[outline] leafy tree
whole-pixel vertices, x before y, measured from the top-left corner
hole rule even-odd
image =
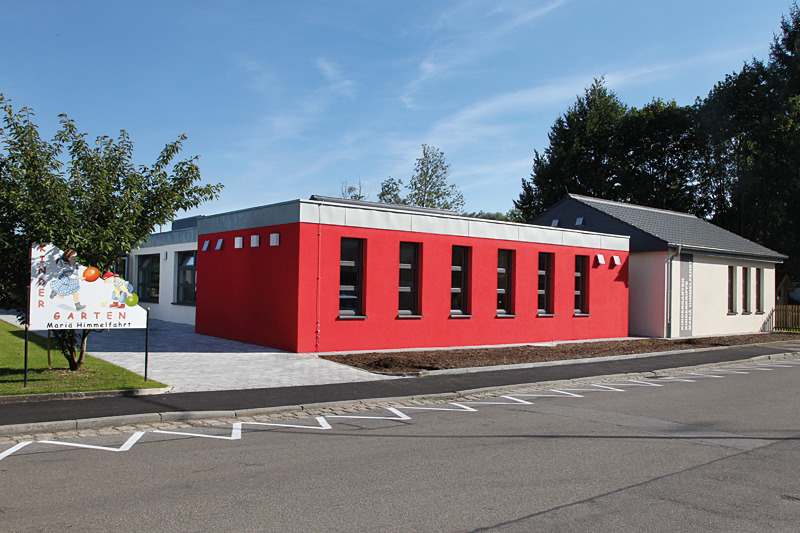
[[[457,186],[447,181],[450,174],[450,166],[445,160],[444,153],[434,147],[422,144],[423,153],[421,157],[416,160],[415,171],[408,184],[408,195],[404,198],[399,194],[403,186],[403,181],[389,178],[381,184],[380,201],[390,203],[413,205],[423,207],[460,211],[464,206],[465,202],[462,194]]]
[[[402,180],[389,177],[381,183],[381,190],[378,195],[379,201],[384,203],[399,204],[405,204],[406,202],[400,195],[403,185]]]
[[[356,185],[349,185],[347,181],[345,180],[341,182],[341,191],[340,189],[341,198],[356,200],[365,200],[369,197],[369,192],[365,192],[360,177]]]
[[[567,192],[612,199],[620,196],[622,165],[616,135],[618,125],[628,110],[615,94],[605,87],[604,80],[600,78],[595,80],[567,111],[564,115],[557,118],[548,135],[549,145],[542,154],[534,150],[533,170],[530,181],[523,178],[521,196],[513,203],[527,221],[560,200]]]
[[[614,199],[642,205],[691,213],[700,216],[706,216],[710,209],[707,197],[701,194],[701,183],[697,170],[702,139],[697,134],[696,107],[678,106],[675,101],[665,102],[658,98],[641,108],[631,108],[620,120],[616,134],[621,170],[620,189]]]
[[[525,222],[521,218],[519,211],[515,208],[513,208],[506,213],[500,212],[491,212],[481,211],[468,213],[464,212],[461,216],[468,217],[510,222]]]
[[[185,136],[167,144],[151,166],[135,166],[132,160],[133,144],[124,130],[116,140],[106,136],[98,137],[93,147],[64,114],[60,116],[61,126],[51,143],[42,139],[32,119],[33,111],[25,107],[15,113],[10,101],[0,95],[0,106],[4,114],[0,138],[0,227],[3,231],[0,237],[0,269],[0,305],[24,310],[30,271],[29,260],[30,243],[51,242],[62,249],[76,249],[82,262],[106,271],[160,225],[172,220],[178,211],[193,208],[218,196],[223,185],[197,185],[200,175],[196,157],[174,162]],[[54,339],[74,371],[83,363],[87,337],[91,330],[54,330]]]
[[[794,279],[800,279],[800,244],[796,237],[800,231],[800,149],[800,10],[794,2],[788,16],[782,19],[781,32],[774,37],[767,63],[754,59],[716,85],[700,104],[700,124],[707,143],[702,159],[703,177],[713,199],[713,221],[730,230],[790,256],[783,267]]]

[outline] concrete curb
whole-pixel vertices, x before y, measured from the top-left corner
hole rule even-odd
[[[0,396],[0,405],[14,403],[25,403],[67,399],[83,399],[109,397],[140,396],[163,394],[170,391],[173,387],[161,387],[163,388],[141,389],[132,389],[101,391],[78,391],[58,393],[49,393],[25,395],[25,394],[16,395]]]
[[[192,411],[134,414],[95,418],[9,425],[0,426],[0,436],[22,436],[65,431],[75,431],[108,427],[134,426],[140,424],[155,424],[167,422],[214,419],[234,419],[257,416],[266,416],[286,413],[319,411],[361,405],[390,405],[413,401],[463,401],[474,396],[508,393],[522,389],[530,389],[565,388],[586,383],[611,382],[627,379],[678,375],[694,371],[706,371],[765,361],[776,361],[800,358],[800,352],[787,352],[780,354],[764,355],[742,360],[657,370],[648,372],[585,377],[567,380],[542,382],[495,387],[486,387],[450,392],[396,397],[312,403],[308,404],[244,409],[240,410]]]

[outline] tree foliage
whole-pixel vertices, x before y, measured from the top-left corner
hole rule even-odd
[[[378,196],[380,202],[403,204],[456,211],[461,211],[465,204],[463,196],[457,185],[447,182],[450,174],[450,166],[446,161],[443,152],[434,147],[423,144],[422,148],[423,152],[421,157],[416,160],[415,171],[407,184],[408,193],[404,198],[401,194],[403,184],[402,180],[390,178],[381,183],[381,191]]]
[[[531,178],[522,180],[522,191],[514,204],[528,221],[562,198],[567,192],[692,213],[789,256],[784,267],[795,279],[800,279],[800,142],[800,10],[795,2],[781,22],[781,31],[774,37],[768,62],[753,59],[715,85],[707,97],[690,106],[678,106],[675,102],[656,99],[641,108],[626,107],[605,85],[603,79],[596,80],[553,125],[549,134],[549,144],[542,154],[535,150]]]
[[[34,114],[28,107],[15,112],[11,103],[0,94],[0,107],[3,113],[3,125],[0,129],[0,227],[0,238],[0,306],[24,310],[30,273],[29,257],[30,243],[51,242],[62,249],[77,249],[81,263],[108,270],[158,226],[172,220],[177,212],[195,207],[218,196],[223,185],[198,185],[200,174],[196,157],[174,162],[185,139],[184,135],[166,145],[153,164],[136,166],[133,162],[133,144],[124,130],[116,140],[102,135],[92,146],[66,115],[59,116],[61,126],[51,142],[42,139],[33,120]],[[85,351],[86,330],[82,331],[80,355],[76,353],[76,331],[60,330],[55,332],[57,343],[73,369],[79,367]]]

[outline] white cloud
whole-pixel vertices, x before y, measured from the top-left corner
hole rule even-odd
[[[317,58],[316,63],[317,67],[329,83],[328,89],[334,93],[353,98],[355,95],[356,83],[344,77],[337,66],[324,58]]]

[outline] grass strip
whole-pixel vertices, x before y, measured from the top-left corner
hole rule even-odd
[[[149,379],[146,383],[142,376],[102,360],[86,355],[83,366],[77,371],[69,371],[67,361],[55,347],[51,348],[52,369],[48,369],[46,339],[32,333],[29,334],[28,353],[28,386],[24,389],[24,330],[0,320],[0,396],[8,395],[136,389],[166,387],[161,383]]]

